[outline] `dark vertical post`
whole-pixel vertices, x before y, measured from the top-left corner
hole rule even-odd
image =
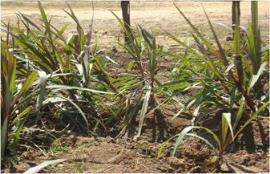
[[[124,1],[122,0],[121,2],[121,6],[123,19],[125,23],[125,25],[129,25],[127,27],[131,26],[130,25],[130,2],[128,1]],[[125,42],[128,43],[128,38],[125,34]]]
[[[240,1],[233,1],[232,4],[232,25],[233,33],[235,28],[235,27],[237,19],[238,18],[239,23],[240,21]]]

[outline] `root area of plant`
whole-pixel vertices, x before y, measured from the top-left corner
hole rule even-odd
[[[184,144],[178,148],[175,157],[170,156],[174,147],[174,143],[168,143],[163,149],[160,142],[151,142],[151,129],[145,131],[144,136],[136,140],[128,138],[121,138],[117,139],[110,137],[87,137],[71,135],[64,135],[59,140],[61,148],[56,148],[46,151],[35,149],[22,152],[19,162],[11,167],[7,167],[1,172],[23,172],[30,168],[47,160],[60,159],[68,159],[65,162],[45,168],[41,172],[49,173],[62,172],[67,173],[80,172],[95,173],[100,172],[104,173],[137,172],[223,172],[269,172],[269,150],[264,150],[258,146],[254,153],[249,152],[243,148],[227,154],[223,157],[229,162],[228,166],[224,163],[218,171],[211,161],[215,153],[207,146],[194,139],[186,139]],[[259,144],[260,139],[259,135],[255,134],[256,143]],[[264,119],[262,122],[264,126],[268,126],[268,119]],[[256,123],[254,125],[254,132],[257,128]],[[185,119],[177,121],[185,123]]]

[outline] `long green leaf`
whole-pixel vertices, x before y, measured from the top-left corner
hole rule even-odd
[[[222,116],[222,137],[223,145],[227,139],[228,136],[227,129],[228,131],[228,127],[229,129],[233,140],[234,135],[233,128],[231,122],[231,113],[223,113]]]
[[[243,126],[241,126],[241,127],[235,134],[234,139],[236,139],[241,132],[242,134],[242,132],[252,121],[258,117],[258,115],[268,107],[269,107],[270,103],[270,100],[269,100],[265,102],[264,103],[264,104],[259,107],[255,112],[251,114],[250,118],[245,122]]]
[[[17,115],[13,121],[13,123],[14,125],[16,121],[17,122],[19,120],[23,119],[26,115],[30,113],[33,108],[32,106],[29,106],[25,108],[22,112]]]
[[[174,148],[172,155],[173,156],[175,156],[176,151],[180,144],[182,144],[184,138],[191,130],[195,128],[195,126],[189,126],[185,128],[178,134],[177,133],[178,138],[176,140]]]
[[[148,109],[149,101],[151,94],[151,89],[147,89],[146,93],[145,94],[143,103],[142,108],[140,114],[140,118],[139,123],[138,132],[136,137],[140,137],[141,133],[144,120],[146,113]]]
[[[37,80],[38,75],[39,74],[35,71],[31,73],[26,79],[22,86],[21,90],[19,92],[18,96],[24,95],[32,86],[35,81]]]
[[[238,111],[236,115],[234,126],[234,130],[238,125],[238,124],[242,117],[246,106],[245,105],[245,99],[243,96],[240,100],[240,105]]]
[[[195,128],[204,130],[211,135],[214,139],[220,151],[222,149],[222,145],[221,142],[216,134],[211,130],[205,127],[197,127]]]
[[[87,88],[78,87],[74,86],[58,85],[49,85],[45,87],[48,89],[52,89],[65,90],[76,90],[85,91],[93,93],[102,94],[114,94],[110,92],[101,91]]]
[[[192,133],[188,133],[185,135],[190,136],[191,136],[203,141],[208,145],[214,150],[216,151],[216,150],[215,146],[210,143],[210,141],[209,141],[203,137]]]
[[[248,86],[248,91],[250,91],[257,82],[260,77],[264,71],[267,64],[265,63],[267,62],[265,62],[261,64],[259,69],[256,75],[253,75],[250,81],[249,88]]]
[[[45,161],[38,165],[29,169],[25,172],[23,173],[26,174],[30,174],[37,173],[43,169],[50,165],[54,165],[60,163],[61,163],[67,160],[68,159],[58,159],[56,160],[51,160]]]
[[[211,30],[214,37],[219,50],[219,53],[224,65],[224,66],[228,66],[228,60],[227,60],[223,49],[219,40],[212,24],[205,10],[206,9],[203,9],[209,25]]]
[[[211,45],[210,41],[206,39],[203,35],[198,29],[195,25],[192,24],[192,23],[185,15],[175,3],[174,4],[174,5],[177,9],[178,11],[181,15],[186,21],[197,35],[208,48],[213,52],[213,50],[214,50],[212,45]]]

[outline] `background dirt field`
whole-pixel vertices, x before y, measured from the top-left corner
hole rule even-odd
[[[171,2],[131,2],[131,21],[133,26],[139,24],[150,31],[157,36],[157,41],[164,46],[172,45],[174,42],[166,36],[164,30],[175,34],[180,38],[187,38],[189,35],[190,28],[179,14]],[[224,39],[229,30],[224,29],[224,25],[229,27],[231,23],[231,2],[194,2],[190,3],[184,2],[178,2],[177,4],[192,21],[196,25],[201,27],[201,29],[207,34],[209,29],[203,12],[202,5],[206,10],[219,33],[220,39]],[[110,47],[113,45],[117,45],[117,41],[122,38],[118,24],[115,18],[110,11],[116,12],[116,14],[121,15],[120,6],[120,2],[95,2],[94,3],[95,8],[94,13],[94,34],[101,45]],[[36,19],[38,22],[39,13],[36,2],[26,1],[24,3],[2,2],[2,8],[1,13],[2,17],[2,21],[14,23],[16,22],[16,11],[19,11],[30,16],[32,19]],[[47,14],[53,18],[52,22],[58,26],[69,25],[69,31],[72,31],[76,29],[75,25],[71,19],[63,10],[66,6],[63,1],[51,3],[53,2],[42,1],[45,5]],[[85,28],[87,28],[90,17],[91,19],[92,11],[91,2],[82,1],[70,2],[77,16]],[[269,31],[269,2],[265,1],[263,2],[259,2],[259,19],[263,37],[268,41]],[[241,2],[241,23],[245,28],[250,18],[250,2]]]

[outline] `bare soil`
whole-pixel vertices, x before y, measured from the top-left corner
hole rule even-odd
[[[160,153],[161,143],[152,143],[145,137],[136,141],[129,139],[116,139],[109,137],[101,138],[103,137],[84,137],[71,135],[62,137],[59,140],[63,146],[68,146],[70,150],[57,152],[48,151],[45,155],[39,150],[28,150],[20,155],[21,161],[14,166],[6,169],[2,172],[23,172],[32,167],[46,160],[59,159],[68,159],[68,161],[61,163],[57,165],[48,167],[40,172],[57,173],[72,173],[76,172],[99,173],[103,172],[108,173],[137,172],[159,173],[164,172],[170,173],[173,172],[254,172],[269,172],[269,151],[258,148],[255,153],[250,153],[246,150],[238,150],[231,153],[227,153],[224,158],[230,163],[222,165],[221,169],[217,170],[211,161],[211,158],[215,153],[205,145],[193,139],[187,139],[183,145],[179,147],[174,158],[171,155],[174,145],[173,143],[168,143],[164,149],[163,153]],[[268,117],[267,120],[264,120],[265,130],[267,130],[268,121]],[[256,143],[260,145],[260,140]],[[183,121],[183,125],[185,125],[184,120]]]

